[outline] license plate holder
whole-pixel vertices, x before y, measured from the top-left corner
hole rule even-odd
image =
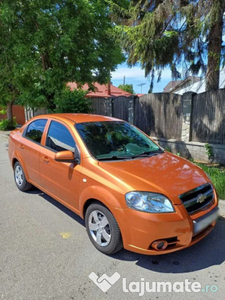
[[[193,221],[193,227],[194,235],[202,231],[206,228],[211,224],[217,220],[219,216],[219,208],[217,207],[215,208],[207,214]]]

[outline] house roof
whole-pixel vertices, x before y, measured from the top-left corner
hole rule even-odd
[[[95,91],[89,91],[87,95],[85,96],[90,97],[105,97],[105,98],[114,96],[130,96],[131,94],[119,88],[114,86],[111,83],[110,88],[110,92],[108,89],[108,84],[104,84],[94,83],[93,84],[95,88]],[[69,86],[71,90],[77,89],[78,86],[76,82],[70,82],[66,85]],[[89,89],[89,85],[88,84],[84,84],[82,87],[83,90],[87,90]]]
[[[170,81],[164,88],[163,92],[168,93],[172,91],[170,90],[174,90],[182,81],[183,80],[179,80],[175,81]]]
[[[181,89],[183,85],[188,83],[192,84],[196,82],[199,82],[200,81],[200,77],[192,76],[190,76],[184,79],[185,80],[170,81],[165,87],[163,92],[168,93],[175,92],[175,90],[179,89],[177,88]]]
[[[206,78],[204,78],[198,82],[195,83],[184,88],[174,92],[175,94],[179,94],[182,95],[187,92],[202,93],[206,91]],[[222,69],[220,72],[219,89],[221,89],[225,88],[225,69]]]

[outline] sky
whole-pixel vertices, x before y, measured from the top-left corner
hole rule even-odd
[[[134,91],[138,94],[142,92],[143,94],[147,94],[150,86],[150,78],[145,78],[144,74],[144,70],[141,69],[140,65],[137,65],[133,67],[132,68],[128,67],[126,62],[125,62],[120,65],[118,65],[117,70],[111,73],[112,78],[111,80],[113,85],[116,86],[123,84],[124,77],[125,75],[125,83],[128,84],[133,84]],[[171,73],[170,69],[165,69],[162,73],[161,80],[157,84],[157,78],[155,79],[154,84],[153,92],[155,93],[164,91],[163,90],[163,89],[171,79]],[[142,86],[142,88],[137,84],[143,84],[141,83],[145,83],[146,84]]]

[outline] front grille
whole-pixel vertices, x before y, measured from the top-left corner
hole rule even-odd
[[[179,197],[186,209],[189,214],[196,212],[204,207],[212,205],[214,202],[214,195],[213,188],[211,184],[205,184],[183,194],[179,196]]]

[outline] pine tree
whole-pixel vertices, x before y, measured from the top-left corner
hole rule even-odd
[[[185,76],[201,74],[206,76],[206,86],[207,90],[215,90],[219,88],[219,70],[222,63],[224,66],[225,56],[225,50],[222,43],[224,20],[225,4],[225,0],[133,0],[129,1],[121,0],[110,0],[113,21],[117,23],[117,32],[124,49],[128,54],[128,64],[131,66],[139,62],[144,70],[146,76],[150,75],[151,79],[150,91],[152,90],[155,74],[160,81],[162,70],[166,67],[170,67],[173,78],[180,78],[184,69],[185,71]]]

